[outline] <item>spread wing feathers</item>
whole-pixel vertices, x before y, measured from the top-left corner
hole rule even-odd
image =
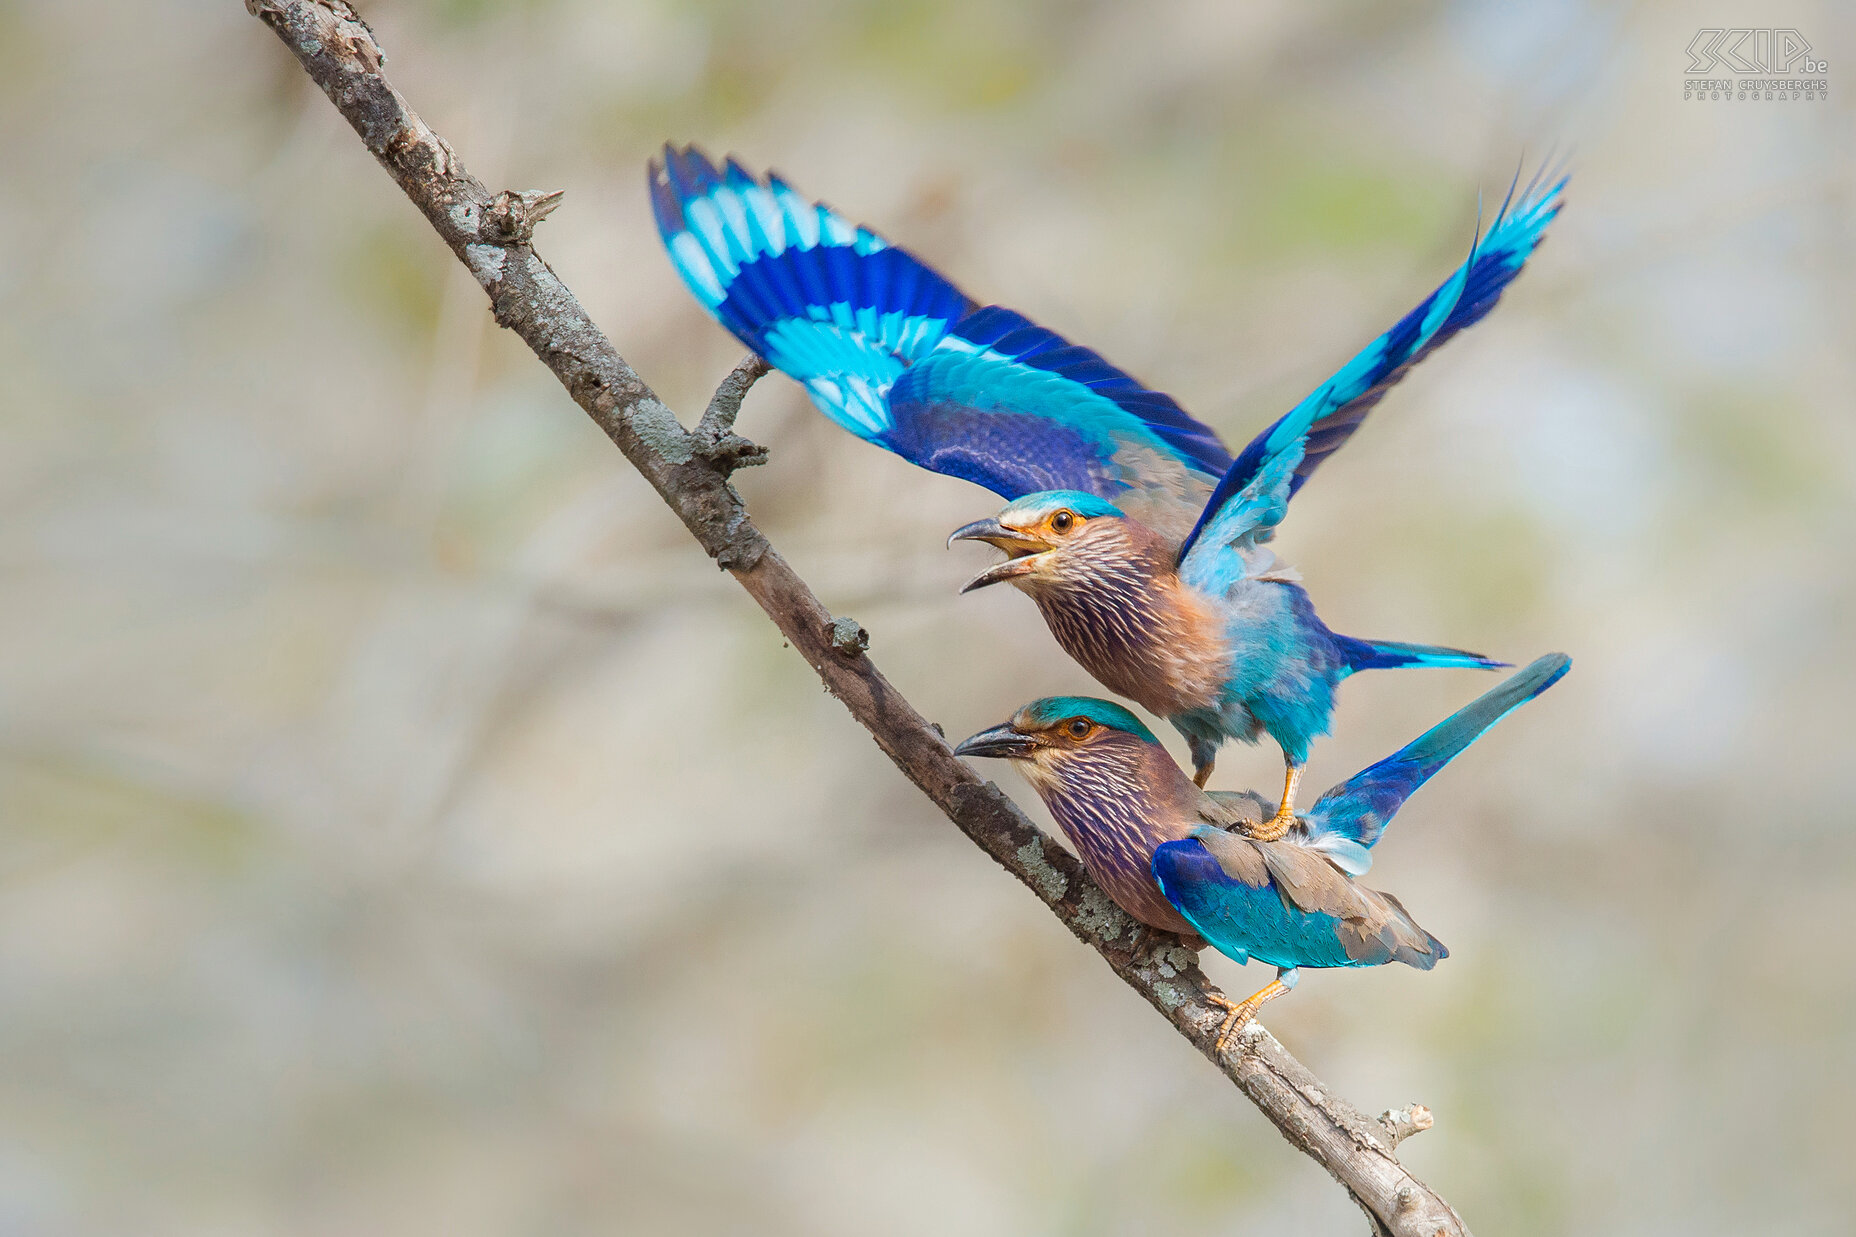
[[[1478,236],[1466,261],[1440,286],[1294,408],[1248,443],[1219,485],[1181,551],[1181,560],[1222,511],[1222,505],[1244,490],[1272,457],[1299,441],[1303,447],[1282,501],[1284,506],[1325,458],[1344,444],[1391,387],[1415,365],[1457,333],[1487,316],[1544,238],[1545,230],[1562,208],[1567,176],[1542,167],[1516,197],[1517,176],[1487,234]],[[1267,540],[1264,526],[1251,530],[1254,540]]]
[[[1094,353],[1001,307],[979,307],[949,281],[909,253],[799,195],[772,173],[758,180],[731,159],[719,170],[700,150],[667,148],[649,167],[654,213],[673,263],[689,289],[719,322],[773,365],[802,383],[823,412],[839,425],[926,468],[977,482],[1010,499],[1045,489],[1077,489],[1114,499],[1130,488],[1156,493],[1183,510],[1182,530],[1231,459],[1220,439],[1166,395],[1150,390]]]
[[[1299,473],[1307,458],[1310,434],[1316,423],[1341,411],[1349,401],[1347,392],[1359,390],[1361,381],[1387,364],[1389,347],[1412,353],[1441,328],[1464,289],[1473,261],[1473,257],[1405,319],[1413,323],[1410,342],[1397,330],[1375,341],[1289,412],[1247,444],[1219,482],[1181,550],[1182,567],[1200,541],[1215,550],[1247,541],[1253,544],[1266,540],[1286,513],[1288,501],[1299,487]],[[1336,441],[1326,448],[1331,451],[1340,444]]]
[[[1449,951],[1414,922],[1395,897],[1357,885],[1318,852],[1292,843],[1257,843],[1215,828],[1201,827],[1188,839],[1161,845],[1154,858],[1154,872],[1164,894],[1201,935],[1223,951],[1242,960],[1252,957],[1281,966],[1359,966],[1399,961],[1427,970]]]
[[[674,266],[697,300],[743,343],[804,385],[822,412],[860,437],[878,440],[891,426],[885,394],[904,368],[933,349],[949,327],[975,307],[963,293],[931,268],[866,229],[851,224],[829,208],[803,199],[774,174],[757,179],[731,158],[719,169],[695,147],[679,150],[666,145],[662,161],[651,160],[649,175],[655,219]]]
[[[1568,177],[1543,165],[1517,195],[1518,172],[1490,229],[1473,245],[1469,258],[1446,281],[1336,373],[1315,396],[1321,403],[1309,427],[1306,450],[1290,488],[1293,495],[1328,456],[1342,447],[1381,399],[1408,371],[1459,332],[1485,318],[1543,240],[1546,229],[1562,209]],[[1264,441],[1304,409],[1300,406],[1258,436]]]
[[[1298,824],[1296,838],[1314,848],[1357,847],[1361,856],[1378,841],[1391,819],[1410,795],[1510,712],[1547,690],[1569,670],[1570,658],[1557,652],[1543,656],[1392,755],[1326,792]]]
[[[1075,489],[1118,501],[1129,490],[1153,492],[1179,511],[1172,521],[1184,525],[1199,508],[1231,457],[1213,431],[1191,418],[1171,397],[1148,389],[1095,354],[1005,308],[983,307],[952,327],[932,351],[900,376],[889,398],[896,425],[887,445],[927,468],[972,480],[1008,498],[1040,490]]]

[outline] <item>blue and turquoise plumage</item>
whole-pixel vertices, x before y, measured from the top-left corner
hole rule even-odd
[[[1238,470],[1217,434],[1190,416],[1172,397],[1145,386],[1098,355],[1001,306],[982,306],[915,256],[792,190],[778,175],[753,176],[731,157],[719,169],[697,148],[667,146],[649,174],[655,220],[677,271],[704,308],[747,346],[805,386],[817,406],[835,423],[928,469],[976,482],[1011,500],[1039,491],[1078,490],[1116,501],[1176,540],[1221,504],[1206,501],[1221,478],[1229,485],[1283,445],[1293,424],[1307,431],[1290,494],[1348,438],[1391,385],[1429,352],[1491,310],[1558,212],[1565,178],[1534,180],[1498,219],[1453,276],[1240,454]]]
[[[1196,766],[1209,771],[1218,748],[1225,740],[1255,741],[1258,732],[1269,734],[1283,750],[1286,766],[1285,812],[1292,805],[1297,781],[1313,740],[1327,732],[1339,682],[1362,670],[1415,667],[1496,669],[1507,663],[1454,647],[1352,637],[1329,630],[1299,581],[1281,574],[1265,544],[1287,507],[1303,456],[1303,434],[1292,425],[1287,445],[1263,454],[1247,481],[1233,490],[1188,541],[1177,567],[1178,578],[1193,597],[1211,602],[1232,667],[1209,699],[1192,702],[1182,693],[1166,714],[1188,739]]]
[[[1195,594],[1222,602],[1228,640],[1245,672],[1231,674],[1216,701],[1171,715],[1192,745],[1195,763],[1207,770],[1221,742],[1267,732],[1281,744],[1288,765],[1284,807],[1292,802],[1298,772],[1313,738],[1325,733],[1339,680],[1361,670],[1412,667],[1498,668],[1503,662],[1459,649],[1398,641],[1366,640],[1332,633],[1320,620],[1299,584],[1274,578],[1274,557],[1264,549],[1311,469],[1337,448],[1401,374],[1452,335],[1482,318],[1537,245],[1543,229],[1557,213],[1565,177],[1536,177],[1516,199],[1512,188],[1486,237],[1477,240],[1469,260],[1394,327],[1350,360],[1338,373],[1245,447],[1222,478],[1179,550],[1178,576]]]
[[[1262,1003],[1294,987],[1300,967],[1343,968],[1402,962],[1427,971],[1449,953],[1442,943],[1420,927],[1392,894],[1366,888],[1352,879],[1370,868],[1370,849],[1409,796],[1502,718],[1558,681],[1570,666],[1564,654],[1539,659],[1402,749],[1330,790],[1284,835],[1262,830],[1275,805],[1257,792],[1207,794],[1198,789],[1140,722],[1119,706],[1083,698],[1052,698],[1028,704],[1009,721],[964,740],[957,754],[1010,758],[1024,771],[1094,878],[1123,909],[1150,927],[1193,933],[1239,963],[1254,959],[1278,967],[1278,978],[1243,1003],[1229,1003],[1224,1035],[1249,1018]]]
[[[1479,236],[1468,258],[1447,280],[1301,402],[1250,441],[1221,478],[1180,549],[1182,560],[1209,523],[1220,518],[1231,498],[1255,484],[1266,463],[1292,452],[1285,491],[1276,480],[1268,488],[1281,497],[1270,511],[1274,518],[1257,526],[1262,541],[1286,512],[1287,503],[1325,459],[1345,443],[1388,392],[1409,370],[1462,330],[1485,318],[1543,239],[1545,230],[1561,210],[1567,175],[1548,173],[1544,166],[1517,195],[1513,184],[1486,236]]]
[[[1001,306],[980,306],[927,264],[823,206],[801,199],[777,175],[755,178],[731,159],[719,170],[698,150],[668,148],[650,168],[654,214],[675,267],[704,307],[745,344],[804,385],[819,409],[842,427],[925,468],[975,482],[1009,499],[1040,490],[1072,489],[1139,502],[1146,493],[1169,508],[1198,505],[1231,459],[1214,433],[1191,417],[1169,396],[1149,389],[1093,353]]]
[[[1301,486],[1413,364],[1487,313],[1536,247],[1559,208],[1565,177],[1539,177],[1510,198],[1452,276],[1232,459],[1217,436],[1168,397],[1012,310],[979,304],[915,257],[795,193],[776,176],[753,177],[731,159],[720,169],[696,150],[667,148],[650,172],[657,223],[683,280],[717,320],[808,390],[817,406],[839,425],[924,467],[981,484],[1012,501],[997,519],[969,525],[954,536],[988,540],[1016,557],[970,582],[969,588],[1008,579],[1034,597],[1061,645],[1105,685],[1172,721],[1190,740],[1201,777],[1209,774],[1218,744],[1270,734],[1284,749],[1287,812],[1310,741],[1328,730],[1337,682],[1358,670],[1404,666],[1497,666],[1505,664],[1454,648],[1340,636],[1325,628],[1298,582],[1264,549]]]
[[[1348,870],[1358,876],[1371,865],[1366,852],[1379,841],[1387,824],[1412,794],[1484,733],[1522,705],[1543,693],[1568,672],[1571,660],[1562,653],[1541,657],[1404,747],[1324,793],[1298,825],[1298,836],[1310,844],[1334,850],[1341,842],[1361,848]]]

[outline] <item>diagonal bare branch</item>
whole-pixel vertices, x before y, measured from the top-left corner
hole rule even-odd
[[[1113,904],[1070,853],[1040,832],[1005,795],[954,758],[943,736],[888,683],[866,654],[867,636],[853,620],[834,618],[752,523],[728,479],[733,468],[760,460],[761,450],[732,432],[734,410],[766,365],[750,357],[729,376],[694,433],[687,430],[628,365],[531,245],[535,225],[559,203],[559,193],[488,191],[395,91],[381,71],[385,58],[371,31],[345,0],[245,0],[249,11],[270,26],[485,291],[497,322],[520,336],[675,512],[707,553],[736,578],[896,766],[970,839],[1028,888],[1248,1096],[1292,1144],[1323,1166],[1369,1215],[1376,1232],[1407,1237],[1466,1237],[1468,1229],[1445,1201],[1407,1171],[1395,1156],[1396,1141],[1422,1128],[1415,1108],[1376,1122],[1337,1097],[1259,1025],[1253,1024],[1223,1058],[1214,1049],[1223,1011],[1204,1000],[1210,988],[1190,951],[1174,936],[1140,927]]]

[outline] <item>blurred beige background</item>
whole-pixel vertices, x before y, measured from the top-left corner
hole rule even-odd
[[[1358,1232],[1346,1197],[906,785],[526,352],[270,34],[232,0],[0,3],[0,434],[0,1234],[1069,1234]],[[1497,313],[1411,377],[1304,493],[1280,540],[1337,630],[1576,658],[1573,675],[1466,755],[1402,813],[1374,871],[1453,952],[1436,972],[1313,973],[1266,1021],[1333,1086],[1370,1111],[1419,1099],[1439,1118],[1404,1154],[1482,1233],[1848,1233],[1856,1088],[1853,561],[1856,19],[1840,5],[1310,5],[384,0],[366,4],[403,92],[491,185],[566,189],[541,246],[632,363],[688,419],[741,352],[678,287],[651,228],[642,165],[666,137],[738,152],[923,253],[964,285],[1102,350],[1241,443],[1441,280],[1520,161],[1572,148],[1571,205]],[[952,736],[995,722],[1032,695],[1091,688],[1011,591],[954,596],[985,555],[941,540],[995,501],[850,440],[778,378],[754,391],[741,424],[774,455],[739,481],[762,525],[832,607],[867,624],[880,665]],[[1683,51],[1702,23],[1797,27],[1830,62],[1831,102],[1682,102]],[[1489,684],[1468,671],[1362,677],[1310,769],[1317,789],[1381,756]],[[1231,749],[1219,785],[1270,784],[1274,753]],[[1232,988],[1261,982],[1219,959],[1210,970]]]

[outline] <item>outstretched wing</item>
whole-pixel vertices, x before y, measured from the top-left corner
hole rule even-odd
[[[907,253],[822,206],[803,199],[773,174],[757,180],[732,159],[720,170],[694,147],[680,151],[666,145],[662,163],[652,159],[649,169],[654,214],[661,235],[679,275],[704,308],[748,347],[803,384],[827,417],[862,437],[875,440],[891,428],[886,395],[904,369],[932,350],[950,326],[976,307],[954,285]]]
[[[1248,443],[1220,482],[1180,551],[1183,571],[1197,543],[1245,548],[1267,540],[1292,497],[1323,460],[1343,445],[1391,386],[1440,344],[1487,315],[1541,241],[1545,228],[1560,211],[1567,177],[1537,174],[1516,199],[1513,185],[1487,237],[1479,237],[1465,263],[1390,330],[1371,343],[1304,400]],[[1292,450],[1298,453],[1284,483],[1278,475],[1283,455]],[[1236,570],[1228,561],[1223,572]]]
[[[1469,258],[1452,276],[1330,378],[1310,399],[1319,401],[1307,433],[1305,453],[1290,487],[1293,495],[1324,460],[1345,443],[1384,396],[1413,367],[1462,330],[1477,323],[1491,311],[1544,238],[1545,230],[1562,209],[1568,176],[1541,167],[1516,197],[1518,174],[1486,235],[1475,245]],[[1247,445],[1246,454],[1304,411],[1305,401]]]
[[[795,193],[774,174],[757,180],[732,159],[719,169],[698,150],[668,148],[649,170],[656,221],[679,274],[703,306],[746,345],[804,385],[819,408],[837,424],[928,469],[976,482],[1009,499],[1052,488],[1081,490],[1130,506],[1132,515],[1163,507],[1182,533],[1231,459],[1216,435],[1165,395],[1148,389],[1095,353],[1000,307],[979,307],[942,276],[904,250]]]
[[[1567,672],[1571,660],[1563,653],[1544,655],[1392,755],[1376,763],[1325,793],[1306,814],[1305,824],[1298,823],[1298,840],[1320,849],[1349,851],[1347,847],[1371,848],[1400,807],[1424,783],[1513,710],[1547,690]],[[1366,870],[1366,866],[1348,867],[1356,876]]]

